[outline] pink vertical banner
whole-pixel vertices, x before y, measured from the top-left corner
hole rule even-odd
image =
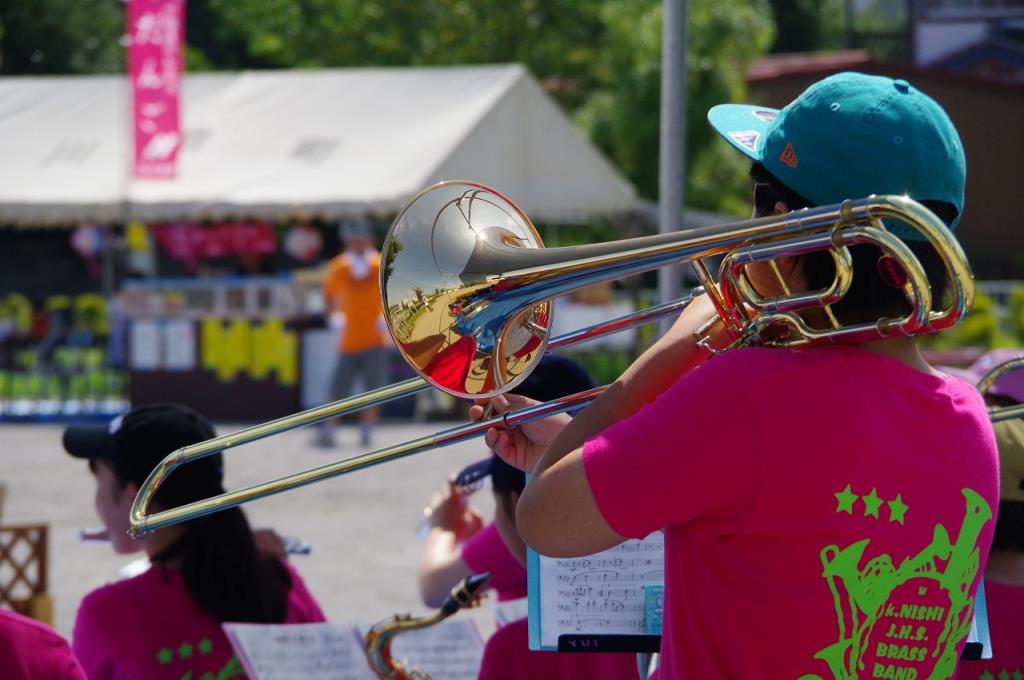
[[[181,145],[179,101],[183,71],[184,0],[128,0],[128,31],[130,42],[128,57],[128,69],[131,80],[134,142],[133,175],[139,178],[174,178],[178,151]]]

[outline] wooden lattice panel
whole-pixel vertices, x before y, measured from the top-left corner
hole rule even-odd
[[[52,618],[50,601],[48,593],[48,551],[48,525],[42,524],[0,526],[0,605],[47,622]]]

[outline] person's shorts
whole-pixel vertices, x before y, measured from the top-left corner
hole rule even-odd
[[[388,349],[384,347],[376,347],[361,352],[345,353],[340,355],[335,368],[331,386],[331,395],[332,401],[353,396],[357,379],[361,382],[363,391],[370,391],[384,386],[387,379],[388,365]]]

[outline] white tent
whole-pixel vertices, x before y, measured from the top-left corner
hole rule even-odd
[[[141,180],[130,178],[130,106],[123,76],[0,78],[0,223],[47,224],[243,217],[281,218],[311,216],[330,218],[393,214],[422,188],[442,179],[470,179],[496,187],[538,221],[573,222],[630,211],[636,207],[635,190],[574,127],[524,68],[515,64],[461,67],[387,68],[187,74],[182,102],[185,139],[175,180]]]

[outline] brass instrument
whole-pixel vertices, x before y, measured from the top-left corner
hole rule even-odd
[[[421,391],[428,383],[461,398],[485,398],[516,388],[547,350],[565,346],[685,308],[692,296],[557,338],[551,338],[553,298],[595,283],[612,280],[667,265],[690,261],[735,345],[757,343],[781,348],[833,342],[861,342],[887,337],[940,331],[956,325],[973,303],[974,282],[963,250],[940,219],[918,203],[904,196],[876,196],[725,225],[589,245],[546,249],[529,218],[511,201],[492,189],[472,182],[443,182],[420,192],[394,221],[382,249],[381,284],[385,317],[396,346],[420,377],[180,449],[167,456],[142,485],[130,512],[132,536],[373,465],[477,437],[496,426],[511,427],[583,406],[602,392],[600,388],[420,438],[147,516],[156,489],[177,466],[228,448]],[[832,316],[830,307],[847,293],[853,276],[849,245],[872,244],[899,264],[907,278],[902,290],[912,309],[906,316],[843,326]],[[836,265],[836,276],[828,288],[767,298],[757,294],[746,275],[745,264],[816,252],[829,251]],[[941,257],[952,287],[948,302],[935,312],[927,277],[913,253],[885,227],[883,220],[913,228]],[[812,328],[798,313],[821,307],[831,321],[828,328]],[[706,259],[723,255],[717,283],[710,273]]]
[[[369,666],[379,678],[394,680],[430,680],[431,676],[427,673],[406,667],[406,663],[396,660],[392,657],[390,648],[395,636],[403,632],[425,628],[440,622],[466,606],[472,606],[480,589],[489,577],[489,572],[477,575],[469,576],[453,589],[439,609],[433,614],[415,619],[408,615],[396,615],[374,625],[367,634],[364,644],[364,649]]]
[[[978,391],[984,396],[987,392],[998,379],[1011,371],[1024,369],[1024,353],[1020,356],[1010,359],[995,366],[983,375],[977,385]],[[989,407],[989,414],[992,423],[1024,417],[1024,404],[1016,404],[1011,406],[995,407]]]

